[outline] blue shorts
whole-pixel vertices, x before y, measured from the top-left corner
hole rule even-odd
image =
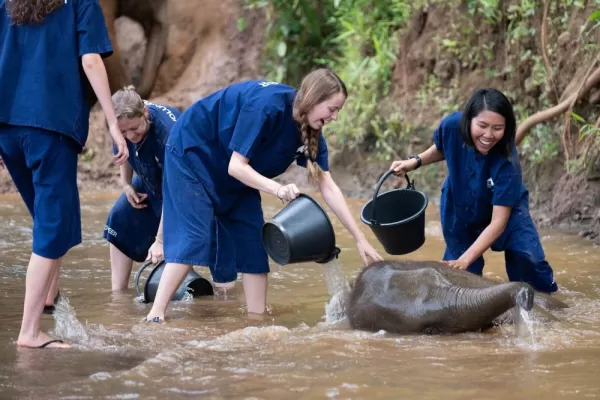
[[[0,124],[0,155],[10,175],[33,219],[33,253],[49,259],[60,259],[73,247],[82,242],[80,202],[77,181],[78,146],[73,140],[62,134],[38,128]]]
[[[213,202],[200,179],[195,175],[199,168],[194,168],[184,156],[171,146],[167,145],[165,152],[165,164],[163,174],[164,212],[164,254],[167,262],[210,267],[214,282],[229,282],[235,280],[238,272],[260,274],[269,272],[268,258],[262,242],[261,231],[264,222],[259,191],[249,188],[241,192],[234,204],[225,211],[215,215]]]
[[[532,219],[529,215],[510,231],[503,235],[490,247],[494,251],[504,251],[507,275],[510,281],[519,281],[528,283],[536,290],[541,292],[550,293],[557,291],[558,287],[554,280],[552,268],[546,260],[542,245],[539,236]],[[464,243],[459,243],[453,239],[447,240],[447,245],[443,260],[457,260],[476,239],[478,235],[472,235],[472,240]],[[484,260],[482,255],[468,267],[468,271],[481,275],[484,267]],[[463,231],[461,237],[467,236]]]
[[[138,262],[142,262],[146,260],[149,248],[154,242],[160,222],[160,212],[158,216],[152,206],[152,201],[149,197],[145,199],[146,208],[138,209],[134,208],[129,202],[123,192],[109,213],[106,224],[104,228],[104,238],[116,247],[129,258]],[[135,176],[132,181],[132,185],[137,193],[147,193],[139,176]]]

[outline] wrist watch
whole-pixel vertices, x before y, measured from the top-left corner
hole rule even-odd
[[[408,159],[415,159],[417,160],[417,164],[415,168],[413,169],[415,170],[419,168],[421,166],[422,162],[421,158],[418,155],[414,154],[408,156]]]

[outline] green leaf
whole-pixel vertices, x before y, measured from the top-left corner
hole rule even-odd
[[[239,18],[238,19],[236,23],[237,27],[237,29],[241,32],[243,32],[247,26],[247,22],[245,18],[241,17]]]
[[[600,9],[592,13],[589,18],[590,21],[600,21]]]
[[[573,118],[578,121],[582,123],[585,123],[585,119],[579,115],[573,112],[571,114],[572,118]]]

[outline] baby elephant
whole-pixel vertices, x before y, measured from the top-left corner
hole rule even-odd
[[[347,317],[352,328],[371,331],[384,330],[391,333],[400,333],[445,334],[477,331],[491,327],[498,322],[505,313],[517,305],[530,311],[535,303],[543,309],[552,308],[567,308],[566,304],[547,295],[536,293],[530,285],[521,282],[499,283],[465,271],[451,268],[439,262],[431,261],[381,261],[372,264],[361,271],[348,295],[347,302]]]

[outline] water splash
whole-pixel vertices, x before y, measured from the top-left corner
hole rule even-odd
[[[326,285],[330,296],[330,301],[325,306],[325,318],[327,323],[333,323],[344,319],[346,315],[346,296],[351,288],[345,278],[341,265],[338,260],[335,259],[324,265],[324,273]]]
[[[522,307],[518,305],[512,308],[512,313],[516,336],[517,336],[517,344],[520,346],[535,349],[539,347],[538,339],[537,337],[536,322],[531,313]]]
[[[65,297],[61,296],[55,307],[55,311],[53,312],[53,316],[56,325],[54,330],[57,335],[67,339],[79,342],[88,342],[90,338],[85,329],[84,325],[78,320],[74,308],[69,303],[69,299]]]

